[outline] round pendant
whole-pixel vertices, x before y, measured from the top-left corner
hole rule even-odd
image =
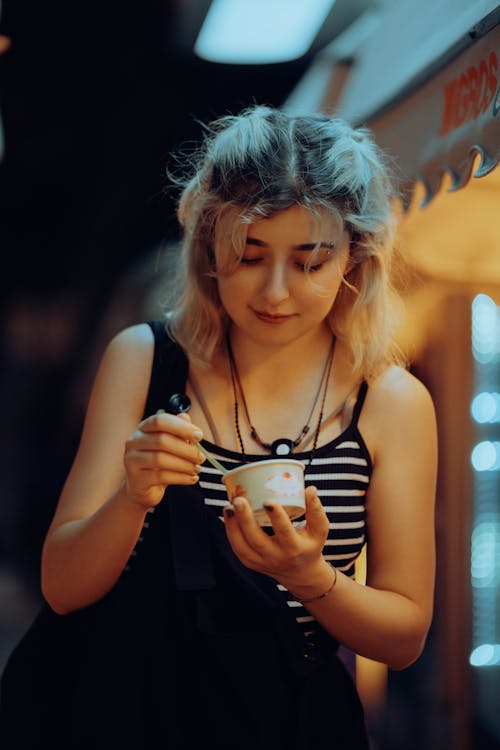
[[[274,440],[271,446],[271,450],[274,455],[279,456],[285,456],[290,455],[293,451],[294,445],[293,441],[285,438]]]

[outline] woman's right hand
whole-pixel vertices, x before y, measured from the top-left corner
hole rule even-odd
[[[196,468],[204,459],[194,444],[203,437],[187,416],[160,413],[143,420],[154,360],[155,340],[149,324],[139,324],[118,333],[107,346],[96,375],[90,397],[79,447],[61,494],[55,514],[45,540],[42,557],[42,591],[50,606],[62,615],[97,601],[113,587],[122,573],[141,535],[147,510],[160,503],[168,484],[194,485],[198,480]]]
[[[197,482],[200,465],[205,461],[205,457],[193,444],[203,438],[201,430],[191,423],[190,417],[186,414],[173,415],[165,412],[160,412],[142,421],[125,442],[124,464],[126,474],[124,489],[127,496],[133,503],[149,508],[158,505],[162,499],[166,488],[169,484],[184,485],[192,485]]]

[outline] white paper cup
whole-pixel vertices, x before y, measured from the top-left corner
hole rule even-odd
[[[271,500],[282,505],[292,520],[302,516],[305,510],[304,465],[298,460],[280,458],[254,462],[231,470],[222,477],[230,501],[238,496],[245,497],[249,504],[258,522],[262,526],[271,525],[271,520],[263,505],[264,501]]]

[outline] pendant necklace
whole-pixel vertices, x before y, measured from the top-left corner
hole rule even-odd
[[[234,401],[234,418],[236,431],[242,454],[246,455],[239,425],[239,412],[238,391],[239,391],[244,412],[251,438],[261,447],[277,456],[286,456],[291,454],[309,432],[310,428],[309,424],[311,420],[323,386],[323,391],[319,415],[315,431],[312,452],[312,456],[315,451],[323,417],[323,413],[334,353],[335,337],[332,337],[332,341],[321,377],[318,389],[306,423],[295,440],[284,437],[276,439],[271,443],[266,443],[261,439],[251,421],[245,397],[228,334],[226,340]],[[311,455],[309,463],[313,460]]]

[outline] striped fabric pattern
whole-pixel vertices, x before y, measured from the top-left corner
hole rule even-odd
[[[366,538],[366,496],[372,469],[369,453],[355,423],[351,424],[342,434],[329,443],[317,449],[310,466],[310,453],[296,453],[292,457],[304,463],[306,485],[315,484],[329,520],[329,533],[323,550],[324,558],[348,576],[354,576],[354,564],[364,545]],[[221,481],[221,474],[206,461],[200,471],[200,485],[203,491],[206,507],[223,521],[222,508],[228,504],[225,488]],[[306,638],[314,633],[316,620],[301,604],[291,597],[285,587],[277,583],[278,589],[282,592],[284,605],[293,608],[296,619],[303,629]],[[225,468],[230,469],[243,463],[241,454],[226,450],[205,440],[203,444]],[[257,455],[247,455],[246,460],[263,460],[267,456]],[[299,519],[294,524],[304,522]]]

